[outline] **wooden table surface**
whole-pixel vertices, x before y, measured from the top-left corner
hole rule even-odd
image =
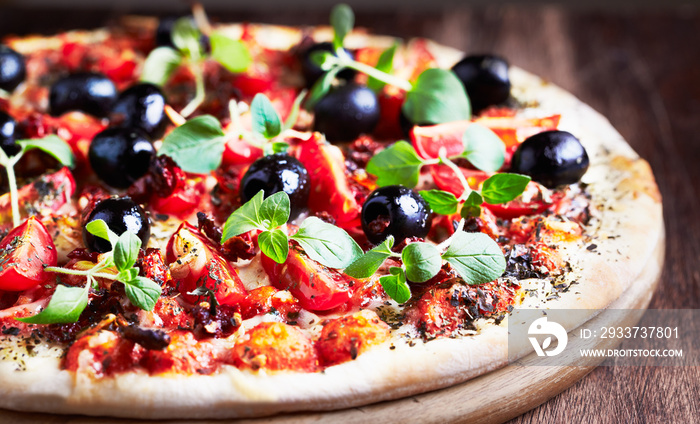
[[[610,13],[563,10],[549,7],[539,8],[508,6],[482,9],[458,8],[416,12],[404,11],[357,14],[357,23],[382,33],[405,37],[424,36],[468,52],[492,52],[504,56],[512,63],[560,85],[606,116],[638,153],[650,162],[663,195],[667,237],[666,261],[661,283],[650,308],[700,308],[700,157],[700,10]],[[650,368],[604,366],[597,369],[563,393],[511,422],[589,422],[593,423],[650,422],[690,423],[700,421],[700,367]],[[49,33],[63,29],[95,27],[106,23],[120,12],[108,11],[25,10],[2,8],[0,12],[0,34]],[[300,11],[275,15],[263,13],[212,13],[213,18],[223,20],[245,20],[286,24],[317,24],[327,22],[327,13]]]

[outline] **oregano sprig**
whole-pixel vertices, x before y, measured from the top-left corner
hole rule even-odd
[[[232,39],[220,31],[213,31],[208,23],[198,28],[192,18],[184,17],[177,20],[173,26],[172,33],[172,40],[175,48],[167,47],[159,47],[150,52],[144,63],[141,80],[162,86],[167,83],[175,70],[182,65],[188,66],[195,79],[195,96],[182,110],[180,114],[185,117],[189,116],[203,103],[205,96],[203,65],[207,59],[215,60],[230,72],[237,73],[245,71],[252,62],[252,56],[242,41]],[[203,35],[208,36],[211,46],[211,53],[207,54],[199,41]],[[206,16],[200,6],[196,12],[199,21],[206,20]]]
[[[20,224],[21,217],[19,209],[19,200],[18,189],[14,167],[28,150],[39,149],[53,157],[62,165],[71,168],[75,167],[75,158],[69,145],[59,137],[55,135],[50,135],[40,139],[17,140],[16,144],[20,146],[21,150],[13,156],[9,156],[0,148],[0,166],[4,167],[7,175],[10,192],[11,206],[13,222],[13,226],[16,227]]]
[[[251,199],[231,214],[223,226],[221,243],[225,243],[228,239],[256,229],[262,231],[258,236],[259,247],[264,254],[279,263],[283,263],[286,259],[289,251],[289,241],[294,240],[305,252],[312,259],[330,268],[339,269],[344,269],[361,256],[363,252],[357,243],[342,229],[319,219],[315,217],[308,217],[301,224],[297,233],[290,237],[280,228],[288,221],[290,214],[290,205],[289,196],[284,192],[277,192],[265,198],[262,189]]]
[[[86,284],[82,287],[72,287],[61,285],[57,287],[48,304],[41,312],[34,316],[16,319],[23,322],[35,324],[69,323],[76,322],[87,305],[90,288],[98,288],[96,279],[101,278],[116,281],[123,283],[127,297],[134,306],[146,310],[152,310],[161,294],[161,286],[146,277],[139,276],[139,268],[135,267],[141,245],[141,239],[129,230],[118,236],[112,232],[103,220],[94,220],[86,225],[87,231],[96,236],[108,240],[112,246],[112,251],[102,255],[100,261],[89,269],[84,270],[59,267],[44,267],[45,271],[62,274],[86,276]]]

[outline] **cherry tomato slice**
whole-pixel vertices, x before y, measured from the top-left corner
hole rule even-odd
[[[57,253],[52,238],[42,223],[33,216],[9,232],[0,242],[0,289],[10,291],[22,291],[33,287],[49,279],[51,274],[44,271],[44,266],[55,266],[57,262]]]
[[[183,187],[177,189],[169,196],[164,198],[157,195],[153,195],[150,203],[154,211],[158,213],[171,214],[181,216],[190,214],[199,205],[201,198],[205,192],[204,182],[188,179]]]
[[[451,168],[446,165],[439,164],[430,166],[430,172],[436,185],[442,190],[448,191],[458,197],[460,197],[463,192],[462,184],[457,176]],[[461,171],[472,189],[477,189],[481,183],[489,177],[489,174],[483,171],[460,168]]]
[[[411,142],[419,156],[425,159],[439,158],[440,149],[444,148],[447,157],[451,157],[459,155],[464,151],[464,146],[462,140],[462,136],[471,122],[468,120],[464,120],[429,126],[414,126],[410,133]]]
[[[200,300],[208,300],[202,296],[189,295],[188,293],[203,286],[214,292],[216,299],[220,304],[231,305],[237,304],[244,300],[246,295],[246,290],[236,270],[212,248],[207,240],[200,234],[198,229],[185,221],[180,226],[168,242],[166,254],[174,284],[186,301],[194,303]]]
[[[262,266],[268,274],[274,286],[281,290],[288,290],[298,299],[303,308],[314,311],[327,311],[348,302],[352,296],[352,288],[355,282],[349,277],[337,271],[326,268],[296,249],[290,249],[287,259],[282,265],[262,254]]]

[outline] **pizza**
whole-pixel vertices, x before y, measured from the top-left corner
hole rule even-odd
[[[211,24],[197,5],[192,16],[171,21],[132,16],[113,28],[45,36],[6,37],[0,50],[0,119],[4,193],[0,197],[0,407],[14,410],[140,418],[229,418],[263,416],[292,411],[342,409],[448,387],[507,365],[507,322],[513,312],[524,308],[604,310],[628,290],[659,275],[664,241],[661,199],[649,166],[627,144],[606,119],[565,91],[492,55],[469,55],[421,38],[406,42],[354,29],[352,12],[342,4],[331,12],[332,27],[298,28],[253,24]],[[573,319],[565,325],[570,331],[582,323]]]

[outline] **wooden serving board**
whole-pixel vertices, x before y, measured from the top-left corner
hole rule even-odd
[[[480,423],[501,423],[536,407],[565,390],[594,369],[596,365],[563,367],[523,366],[538,359],[534,353],[521,359],[518,365],[510,365],[482,376],[448,388],[401,399],[348,409],[328,412],[303,412],[256,419],[235,420],[236,423],[247,424],[271,423],[276,424],[305,424],[329,421],[335,422],[365,424],[369,422],[394,423],[416,422],[429,423],[461,422]],[[617,300],[587,323],[586,327],[621,326],[632,326],[636,324],[649,303],[659,281],[665,246],[665,241],[662,237],[651,259],[640,273],[637,281]],[[0,410],[0,423],[9,424],[49,423],[60,424],[123,424],[136,422],[165,424],[183,422],[174,420],[156,421],[30,413]],[[601,339],[595,346],[586,345],[587,348],[610,348],[616,344],[615,339]],[[581,338],[570,338],[569,346],[575,349],[583,342]],[[195,421],[201,424],[212,424],[226,422],[221,420]],[[620,310],[627,310],[621,316]]]

